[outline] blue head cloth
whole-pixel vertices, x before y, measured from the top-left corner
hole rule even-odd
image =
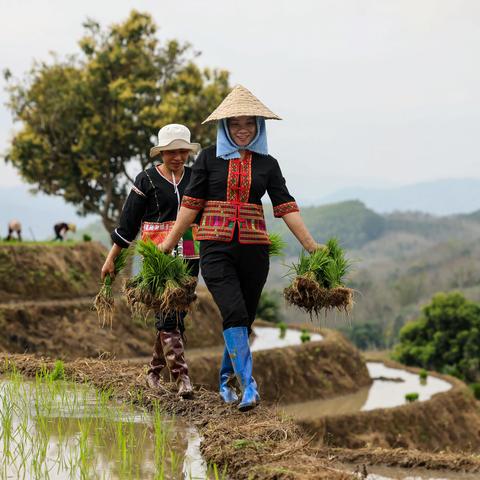
[[[256,116],[256,128],[257,132],[253,140],[248,145],[240,147],[232,140],[228,128],[227,119],[222,119],[217,122],[217,133],[216,156],[226,160],[240,158],[240,149],[249,150],[256,153],[264,155],[268,155],[268,151],[265,118]]]

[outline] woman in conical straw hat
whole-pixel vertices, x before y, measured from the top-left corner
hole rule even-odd
[[[204,122],[217,121],[217,143],[203,150],[194,164],[192,178],[185,192],[176,224],[166,239],[159,247],[164,251],[170,251],[198,213],[203,211],[197,237],[200,242],[200,260],[203,278],[222,314],[225,346],[220,375],[220,395],[225,402],[236,402],[238,398],[228,381],[236,375],[243,393],[238,407],[242,412],[254,408],[259,401],[259,396],[256,383],[252,376],[252,358],[248,340],[260,296],[268,274],[269,264],[268,246],[270,242],[266,229],[261,199],[266,191],[272,202],[275,217],[283,219],[305,249],[311,252],[319,247],[308,231],[299,213],[298,206],[288,190],[277,160],[268,154],[265,119],[280,119],[249,91],[238,84],[219,106]]]
[[[190,142],[191,135],[188,127],[178,124],[170,124],[161,128],[158,134],[158,142],[150,151],[150,157],[161,160],[137,175],[121,214],[119,225],[111,234],[113,245],[102,269],[102,281],[107,274],[115,275],[114,261],[122,249],[128,247],[140,231],[143,240],[148,238],[159,245],[174,225],[181,202],[182,197],[191,177],[191,169],[184,165],[191,154],[197,153],[200,149],[200,144]],[[183,336],[185,312],[167,315],[157,311],[155,324],[157,331],[153,355],[147,374],[147,385],[153,389],[161,389],[160,376],[161,370],[167,366],[178,387],[178,395],[184,398],[192,398],[193,391],[184,354]],[[175,245],[176,253],[182,255],[189,264],[191,276],[198,276],[199,268],[198,242],[194,242],[192,231],[197,226],[189,224],[184,230],[185,234],[181,242],[177,241]]]

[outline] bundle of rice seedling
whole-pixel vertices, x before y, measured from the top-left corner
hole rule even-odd
[[[343,250],[336,239],[332,238],[328,241],[325,249],[319,249],[309,255],[301,253],[298,264],[292,264],[290,275],[294,278],[291,285],[284,290],[284,296],[288,303],[295,305],[310,314],[318,315],[321,309],[329,310],[334,309],[349,312],[353,304],[353,291],[344,285],[343,280],[351,264],[346,258]]]
[[[124,289],[128,303],[134,314],[146,313],[150,310],[161,311],[165,314],[188,310],[196,298],[195,289],[197,280],[189,274],[189,268],[187,263],[183,258],[174,256],[161,252],[155,243],[150,240],[137,242],[137,252],[144,257],[140,273],[126,282]]]
[[[113,317],[115,305],[112,287],[113,280],[109,273],[107,274],[103,282],[99,292],[94,299],[93,306],[97,313],[98,317],[101,322],[102,328],[108,323],[112,329],[113,321]],[[115,271],[115,275],[117,275],[125,268],[130,251],[128,247],[127,249],[123,249],[114,261]]]
[[[269,256],[282,256],[284,255],[283,251],[287,244],[282,238],[280,234],[274,233],[270,233],[269,236],[270,243],[269,248]]]

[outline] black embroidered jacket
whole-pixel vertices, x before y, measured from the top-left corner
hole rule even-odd
[[[297,204],[288,191],[277,160],[271,156],[248,152],[244,159],[225,160],[216,156],[216,146],[211,146],[202,151],[194,164],[190,183],[185,191],[182,201],[182,206],[203,212],[196,239],[203,240],[231,241],[237,224],[240,243],[257,244],[270,244],[266,229],[261,199],[266,192],[271,199],[275,217],[281,217],[288,213],[299,211]]]

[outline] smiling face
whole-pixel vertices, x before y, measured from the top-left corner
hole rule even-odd
[[[248,145],[254,139],[257,132],[256,120],[254,116],[241,116],[239,117],[229,118],[227,122],[230,135],[231,139],[240,147]]]
[[[188,158],[191,150],[185,149],[176,149],[174,150],[166,150],[161,152],[162,159],[164,164],[166,168],[172,172],[177,173],[182,172],[184,165]]]

